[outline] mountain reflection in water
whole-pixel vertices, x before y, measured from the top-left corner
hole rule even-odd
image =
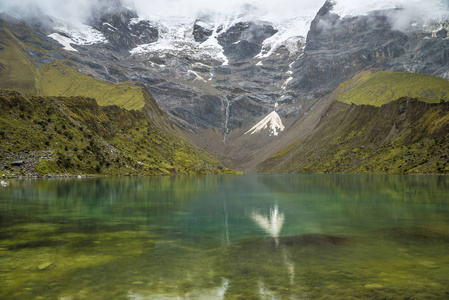
[[[449,177],[435,176],[376,176],[310,175],[286,176],[246,175],[242,176],[185,176],[156,178],[132,177],[70,179],[66,180],[11,180],[0,194],[0,299],[151,299],[404,299],[408,298],[445,299],[449,293]]]
[[[263,216],[255,212],[252,212],[251,217],[267,234],[276,239],[277,243],[280,231],[281,232],[283,224],[284,224],[285,218],[284,214],[280,213],[278,209],[278,205],[276,203],[273,208],[270,209],[270,216],[268,217]]]

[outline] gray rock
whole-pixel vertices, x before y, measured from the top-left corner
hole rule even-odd
[[[196,42],[202,43],[206,41],[212,34],[213,32],[211,29],[205,28],[198,24],[198,22],[195,22],[193,30],[193,35]]]
[[[332,4],[329,0],[318,13],[312,23],[307,38],[304,54],[294,65],[293,80],[288,87],[299,97],[313,99],[330,93],[341,83],[349,79],[359,72],[370,69],[389,71],[423,73],[445,77],[444,76],[449,65],[449,41],[441,38],[447,37],[447,32],[441,31],[437,34],[437,38],[431,38],[422,32],[409,30],[402,32],[395,29],[392,23],[395,19],[400,17],[401,11],[397,10],[376,11],[364,16],[342,18],[331,12]]]
[[[223,47],[225,55],[232,60],[239,61],[250,59],[261,52],[263,41],[272,36],[277,32],[270,24],[264,23],[246,22],[248,23],[240,22],[219,35],[218,40],[219,44]]]

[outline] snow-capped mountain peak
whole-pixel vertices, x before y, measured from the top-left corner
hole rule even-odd
[[[133,55],[152,53],[164,53],[164,55],[170,54],[177,56],[187,56],[193,59],[210,59],[220,61],[225,65],[227,64],[228,60],[223,54],[223,49],[218,43],[216,39],[216,29],[205,23],[201,23],[201,25],[210,27],[215,33],[207,40],[201,44],[195,41],[192,30],[195,23],[195,19],[189,18],[171,18],[157,19],[154,17],[151,22],[159,31],[159,37],[157,41],[153,43],[139,45],[129,51]]]

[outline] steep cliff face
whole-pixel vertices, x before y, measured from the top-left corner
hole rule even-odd
[[[437,35],[441,30],[432,31],[416,24],[411,23],[403,27],[402,32],[396,29],[395,20],[403,18],[401,9],[370,12],[366,15],[341,18],[332,12],[333,6],[332,2],[327,2],[313,20],[308,35],[303,57],[294,64],[293,79],[289,87],[296,91],[296,95],[301,98],[316,98],[328,94],[334,90],[336,86],[362,71],[371,69],[376,70],[406,72],[430,74],[447,78],[448,54],[449,41],[444,31]],[[440,28],[445,25],[433,24],[434,28]]]
[[[122,5],[119,0],[95,2],[93,12],[88,19],[89,29],[83,27],[75,28],[58,23],[50,36],[64,46],[63,51],[57,51],[58,44],[45,37],[49,32],[40,31],[36,33],[44,43],[50,44],[44,47],[55,48],[59,59],[66,59],[75,65],[78,70],[93,77],[116,83],[130,81],[137,85],[145,86],[150,91],[164,111],[168,113],[180,126],[201,134],[205,129],[214,128],[218,139],[226,140],[228,133],[236,129],[251,127],[278,106],[277,112],[282,117],[299,116],[307,111],[300,105],[287,106],[296,102],[287,87],[287,83],[291,81],[291,65],[302,52],[305,38],[300,36],[283,40],[274,25],[250,16],[251,10],[247,6],[241,16],[222,19],[209,15],[204,15],[192,20],[175,23],[162,20],[139,20],[136,12]],[[39,60],[47,55],[40,53],[35,54],[35,59]],[[49,57],[47,63],[51,63]]]
[[[116,51],[129,50],[141,44],[151,43],[157,41],[159,32],[156,27],[152,26],[149,21],[139,20],[136,12],[123,6],[119,0],[103,0],[94,2],[92,11],[88,21],[88,24],[102,33]]]
[[[266,24],[253,22],[239,22],[218,36],[218,43],[222,46],[224,50],[223,54],[230,59],[237,61],[241,61],[251,59],[262,51],[262,42],[272,36],[277,32],[270,24]]]
[[[275,103],[282,101],[287,102],[292,101],[282,84],[289,78],[287,72],[297,53],[292,54],[293,50],[300,53],[302,45],[300,41],[291,44],[290,51],[281,47],[274,55],[267,57],[257,57],[263,50],[265,40],[273,36],[277,32],[272,25],[261,22],[236,22],[232,24],[206,23],[211,21],[204,16],[192,24],[176,29],[183,32],[182,37],[168,36],[161,37],[160,44],[156,43],[133,52],[132,61],[147,72],[138,72],[132,73],[132,79],[143,82],[153,94],[162,108],[183,125],[194,131],[210,128],[220,128],[222,137],[229,131],[251,123],[274,107]]]

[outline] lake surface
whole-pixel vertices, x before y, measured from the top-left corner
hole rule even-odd
[[[208,176],[96,178],[10,181],[8,187],[0,187],[0,299],[350,299],[449,299],[449,177],[428,176],[264,175],[239,176]]]

